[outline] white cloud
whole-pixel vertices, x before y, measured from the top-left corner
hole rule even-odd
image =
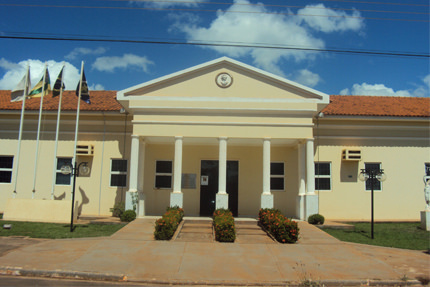
[[[65,59],[69,60],[73,60],[77,58],[82,55],[100,55],[105,53],[106,51],[106,49],[102,47],[100,47],[96,49],[92,49],[80,47],[81,48],[76,48],[71,52],[67,55],[66,54]]]
[[[395,91],[394,89],[387,87],[383,84],[369,84],[365,83],[359,84],[354,84],[351,89],[347,88],[340,91],[340,95],[356,95],[379,96],[384,96],[417,97],[429,97],[430,91],[430,74],[422,79],[423,84],[415,84],[415,89],[405,90],[401,90]]]
[[[199,3],[205,1],[203,0],[186,0],[188,1],[180,0],[168,0],[162,1],[164,0],[158,1],[153,1],[149,0],[151,1],[130,1],[130,3],[134,3],[140,6],[150,7],[157,8],[164,8],[179,7],[179,6],[186,7],[194,7],[198,6]]]
[[[364,26],[364,21],[361,17],[359,11],[353,10],[352,14],[348,14],[343,11],[337,11],[332,9],[326,8],[322,3],[317,5],[307,5],[305,8],[298,10],[297,15],[298,19],[299,19],[308,25],[315,30],[327,33],[331,32],[346,31],[350,30],[353,31],[357,31],[361,30]],[[319,16],[312,16],[317,15]]]
[[[189,21],[176,22],[173,27],[186,34],[188,41],[196,40],[206,42],[220,43],[224,42],[257,45],[279,45],[291,47],[303,47],[317,49],[325,48],[325,41],[312,35],[311,24],[305,24],[303,16],[279,14],[273,13],[267,9],[263,4],[251,6],[248,0],[236,0],[225,12],[219,11],[216,18],[206,27],[199,26],[194,19]],[[315,52],[289,49],[271,49],[261,48],[209,46],[208,48],[231,57],[238,57],[251,56],[256,66],[277,74],[284,76],[279,66],[281,60],[293,60],[298,61],[315,59]],[[356,31],[357,27],[343,18],[327,20],[325,17],[322,24],[315,23],[312,27],[320,31],[325,30],[341,31],[352,30]],[[235,11],[246,11],[250,13],[230,13]],[[325,13],[338,13],[328,9]]]
[[[33,86],[39,82],[43,75],[43,71],[45,66],[45,63],[39,60],[30,59],[16,63],[10,62],[3,58],[0,61],[0,67],[7,71],[0,80],[0,89],[5,90],[10,90],[14,88],[23,77],[27,68],[27,65],[30,65],[31,82]],[[80,70],[68,62],[65,62],[64,78],[63,80],[67,90],[74,90],[79,82],[80,76]],[[64,62],[57,62],[53,60],[47,61],[51,84],[52,85],[54,84]],[[100,86],[95,83],[94,87]]]
[[[294,81],[306,86],[310,87],[314,87],[315,86],[321,81],[321,77],[317,74],[310,71],[306,69],[302,69],[292,75],[292,78]]]
[[[99,71],[114,72],[115,69],[120,68],[125,69],[131,66],[134,66],[141,69],[145,72],[148,72],[148,66],[154,63],[146,58],[148,57],[143,57],[131,54],[125,54],[121,57],[116,56],[110,57],[98,57],[92,66],[92,68]]]

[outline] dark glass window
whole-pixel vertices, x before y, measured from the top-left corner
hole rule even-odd
[[[430,163],[425,163],[425,174],[426,176],[430,176]]]
[[[56,177],[56,185],[69,185],[71,184],[71,180],[72,174],[68,174],[66,175],[61,173],[61,167],[65,165],[72,165],[72,158],[57,158]]]
[[[13,156],[0,156],[0,183],[11,183],[12,178],[13,162]]]
[[[331,190],[331,163],[327,162],[329,163],[315,163],[315,190]]]
[[[278,190],[283,190],[285,189],[284,184],[284,178],[285,174],[284,169],[284,163],[282,162],[271,162],[271,167],[270,171],[271,175],[270,184],[270,189],[275,191]]]
[[[168,189],[172,187],[172,167],[173,169],[172,161],[165,161],[159,160],[161,161],[156,161],[156,169],[155,184],[155,188],[166,188]]]
[[[380,170],[381,166],[380,163],[365,163],[365,169],[368,170]],[[381,191],[382,189],[382,187],[381,182],[374,178],[373,181],[373,186],[375,191]],[[371,190],[372,181],[373,180],[369,178],[365,183],[366,186],[366,190]]]
[[[119,159],[112,159],[111,162],[111,169],[110,186],[113,187],[125,187],[127,184],[127,167],[128,165],[127,160]]]

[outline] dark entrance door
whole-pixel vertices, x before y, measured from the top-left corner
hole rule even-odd
[[[200,200],[200,216],[212,216],[215,209],[216,195],[218,188],[219,162],[216,160],[202,160],[201,165],[201,177]],[[229,208],[232,212],[234,216],[238,216],[238,161],[227,161],[227,183],[226,190],[229,197]]]

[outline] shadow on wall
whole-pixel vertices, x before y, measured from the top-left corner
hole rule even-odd
[[[358,162],[355,162],[341,161],[340,176],[341,182],[357,182],[358,178],[359,164]]]
[[[79,201],[76,201],[75,209],[74,213],[78,215],[76,216],[80,216],[82,212],[83,205],[88,204],[90,202],[88,197],[86,195],[84,191],[81,187],[79,187],[79,191],[81,194],[82,201],[79,205]]]
[[[66,192],[64,192],[59,196],[58,197],[54,195],[54,200],[64,200],[66,196]]]

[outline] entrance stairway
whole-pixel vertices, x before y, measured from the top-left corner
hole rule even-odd
[[[277,243],[270,238],[266,233],[258,224],[257,220],[249,221],[235,220],[236,234],[236,243],[243,244],[275,244]]]
[[[181,242],[213,242],[212,225],[212,220],[185,220],[175,240]]]
[[[212,220],[185,219],[174,241],[183,242],[215,242],[215,241],[212,229]],[[262,244],[276,244],[258,224],[256,220],[239,220],[235,220],[236,234],[236,238],[235,243],[242,244],[253,244],[257,243]]]

